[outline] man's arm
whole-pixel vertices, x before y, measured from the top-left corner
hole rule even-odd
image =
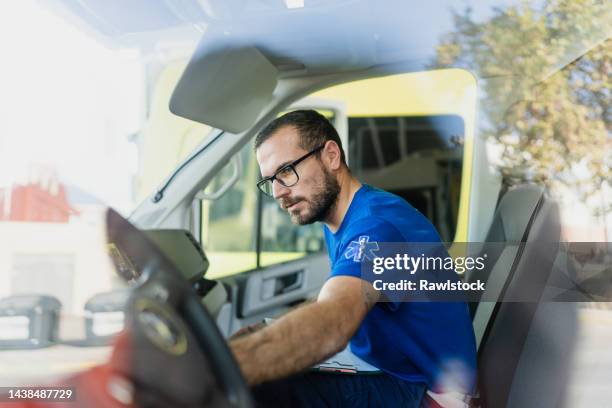
[[[252,385],[287,376],[307,368],[342,350],[356,331],[364,317],[377,301],[379,294],[369,283],[358,278],[347,276],[338,276],[328,280],[322,288],[317,301],[290,312],[269,326],[254,333],[231,342],[230,346],[248,383]]]

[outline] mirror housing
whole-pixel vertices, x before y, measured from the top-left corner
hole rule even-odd
[[[170,101],[170,111],[179,116],[233,133],[240,133],[252,126],[263,109],[272,100],[272,95],[278,81],[278,72],[275,66],[254,47],[234,48],[220,47],[213,51],[199,49],[194,54],[178,82]],[[199,47],[203,48],[201,42]]]

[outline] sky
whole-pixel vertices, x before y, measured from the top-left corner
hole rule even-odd
[[[76,185],[124,213],[133,208],[131,185],[137,166],[137,147],[128,141],[128,136],[141,128],[144,115],[144,81],[143,70],[137,51],[110,49],[48,11],[32,0],[22,0],[10,2],[0,2],[0,45],[2,64],[0,70],[0,186],[25,182],[32,167],[37,166],[46,169],[56,168],[62,182]]]

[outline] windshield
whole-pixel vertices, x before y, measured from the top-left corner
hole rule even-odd
[[[1,44],[3,52],[3,66],[0,78],[2,118],[0,125],[0,186],[8,192],[17,185],[56,184],[64,190],[66,202],[75,207],[104,203],[127,215],[170,174],[178,162],[185,158],[212,130],[207,126],[194,124],[176,134],[174,130],[188,121],[171,115],[167,107],[170,94],[192,46],[187,40],[184,51],[177,43],[172,47],[162,44],[154,51],[131,45],[106,42],[58,15],[52,9],[34,0],[0,5]]]
[[[105,215],[110,206],[126,217],[144,197],[151,193],[212,129],[202,125],[181,134],[172,148],[158,144],[152,147],[144,141],[145,135],[152,140],[172,134],[172,123],[161,126],[148,118],[165,103],[165,114],[169,116],[167,101],[174,83],[175,72],[182,64],[175,64],[176,55],[168,55],[162,46],[154,52],[133,46],[105,43],[82,27],[72,24],[41,2],[27,1],[0,3],[0,45],[3,55],[0,76],[0,109],[3,113],[0,122],[0,385],[44,384],[107,360],[111,352],[109,338],[124,327],[123,309],[128,293],[125,281],[116,274],[111,262],[121,260],[118,249],[107,243]]]
[[[221,130],[171,114],[168,106],[175,86],[197,47],[256,44],[279,83],[270,98],[251,98],[242,88],[230,89],[237,77],[252,79],[248,63],[214,72],[234,103],[222,99],[217,92],[202,92],[203,106],[221,106],[226,125],[234,119],[237,105],[262,106],[261,118],[299,105],[320,110],[332,119],[344,141],[351,171],[364,182],[402,196],[434,223],[444,241],[484,241],[502,195],[518,184],[542,184],[561,208],[561,242],[596,242],[577,256],[571,283],[580,283],[593,298],[582,303],[577,316],[578,347],[571,357],[573,381],[569,400],[576,405],[602,404],[594,389],[603,390],[612,374],[609,348],[612,318],[609,300],[612,218],[612,116],[610,108],[611,40],[610,8],[603,3],[566,0],[474,2],[472,9],[462,1],[433,2],[417,9],[407,1],[384,7],[373,1],[306,2],[287,12],[290,2],[235,1],[225,8],[224,1],[130,2],[132,9],[113,15],[119,2],[67,0],[45,1],[0,2],[0,113],[0,386],[48,383],[110,359],[112,338],[125,326],[124,308],[136,265],[108,236],[107,215],[110,207],[126,218],[143,202],[139,226],[150,227],[163,217],[163,228],[193,228],[162,239],[189,247],[198,267],[205,260],[208,277],[231,287],[221,305],[227,332],[268,314],[276,316],[294,306],[295,298],[271,299],[311,280],[313,269],[267,286],[252,315],[240,314],[260,294],[247,292],[250,277],[275,276],[273,268],[290,270],[297,261],[306,265],[326,250],[320,226],[296,227],[274,200],[264,199],[255,187],[260,171],[251,143],[242,138],[257,129],[215,138],[215,153],[238,152],[220,172],[204,174],[188,163]],[[168,207],[146,199],[173,180],[180,189]],[[87,16],[86,3],[92,7],[90,17],[74,20],[65,11],[78,9]],[[198,161],[217,164],[220,156],[207,154]],[[195,267],[193,275],[204,276],[203,270]],[[162,327],[150,316],[151,327]],[[299,101],[297,94],[314,98]]]

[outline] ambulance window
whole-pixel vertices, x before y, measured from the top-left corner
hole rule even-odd
[[[349,165],[356,176],[364,182],[386,190],[398,195],[405,199],[414,207],[431,220],[444,240],[453,241],[452,233],[456,230],[461,180],[464,132],[464,123],[461,117],[456,115],[431,115],[427,116],[362,117],[348,118]]]

